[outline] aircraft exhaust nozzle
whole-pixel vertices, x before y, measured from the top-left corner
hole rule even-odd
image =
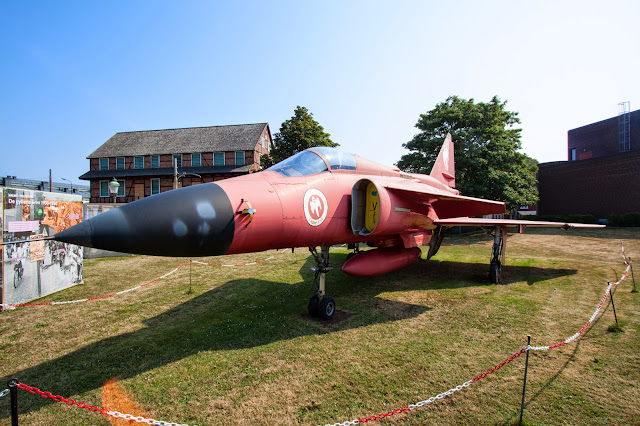
[[[110,210],[82,222],[55,235],[54,240],[101,249],[130,253],[163,256],[199,257],[224,254],[231,245],[234,235],[234,213],[228,196],[220,186],[214,183],[207,183],[165,192],[135,201]]]

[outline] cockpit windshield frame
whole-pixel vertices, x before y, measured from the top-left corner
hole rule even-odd
[[[306,176],[317,174],[333,170],[356,170],[356,161],[354,155],[334,148],[324,147],[315,147],[297,153],[286,159],[267,169],[278,173],[285,177]]]
[[[351,170],[355,171],[357,169],[356,162],[354,155],[335,148],[327,147],[315,147],[309,149],[320,154],[328,164],[331,170]]]
[[[282,161],[267,169],[274,171],[286,177],[303,176],[307,176],[328,171],[329,169],[323,157],[317,153],[310,150],[304,150]]]

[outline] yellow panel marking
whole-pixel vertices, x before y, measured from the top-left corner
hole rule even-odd
[[[373,182],[369,182],[366,191],[366,200],[365,223],[365,227],[369,232],[373,232],[377,225],[379,219],[380,213],[380,199],[378,191]]]

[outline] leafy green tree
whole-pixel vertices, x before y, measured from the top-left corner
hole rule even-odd
[[[505,201],[508,212],[520,206],[533,204],[538,201],[537,186],[537,162],[520,151],[521,147],[520,137],[521,129],[513,127],[519,122],[518,113],[505,110],[506,102],[501,102],[495,95],[489,103],[476,102],[472,99],[467,100],[451,95],[445,102],[437,104],[435,108],[420,116],[416,126],[421,132],[415,135],[411,141],[402,145],[412,152],[402,156],[396,165],[402,170],[417,173],[429,173],[436,160],[441,146],[447,133],[451,133],[454,144],[456,175],[456,187],[463,195]]]
[[[294,112],[294,116],[282,123],[279,133],[275,133],[273,142],[274,146],[270,153],[270,158],[266,158],[264,162],[266,168],[310,147],[323,146],[334,147],[340,145],[330,140],[330,134],[324,132],[324,128],[315,120],[306,107],[297,106]]]

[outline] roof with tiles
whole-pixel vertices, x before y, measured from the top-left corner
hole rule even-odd
[[[127,132],[117,133],[113,136],[87,157],[88,159],[95,158],[150,155],[188,153],[253,150],[258,142],[268,123],[255,123],[257,124],[234,125],[188,128],[160,130]]]

